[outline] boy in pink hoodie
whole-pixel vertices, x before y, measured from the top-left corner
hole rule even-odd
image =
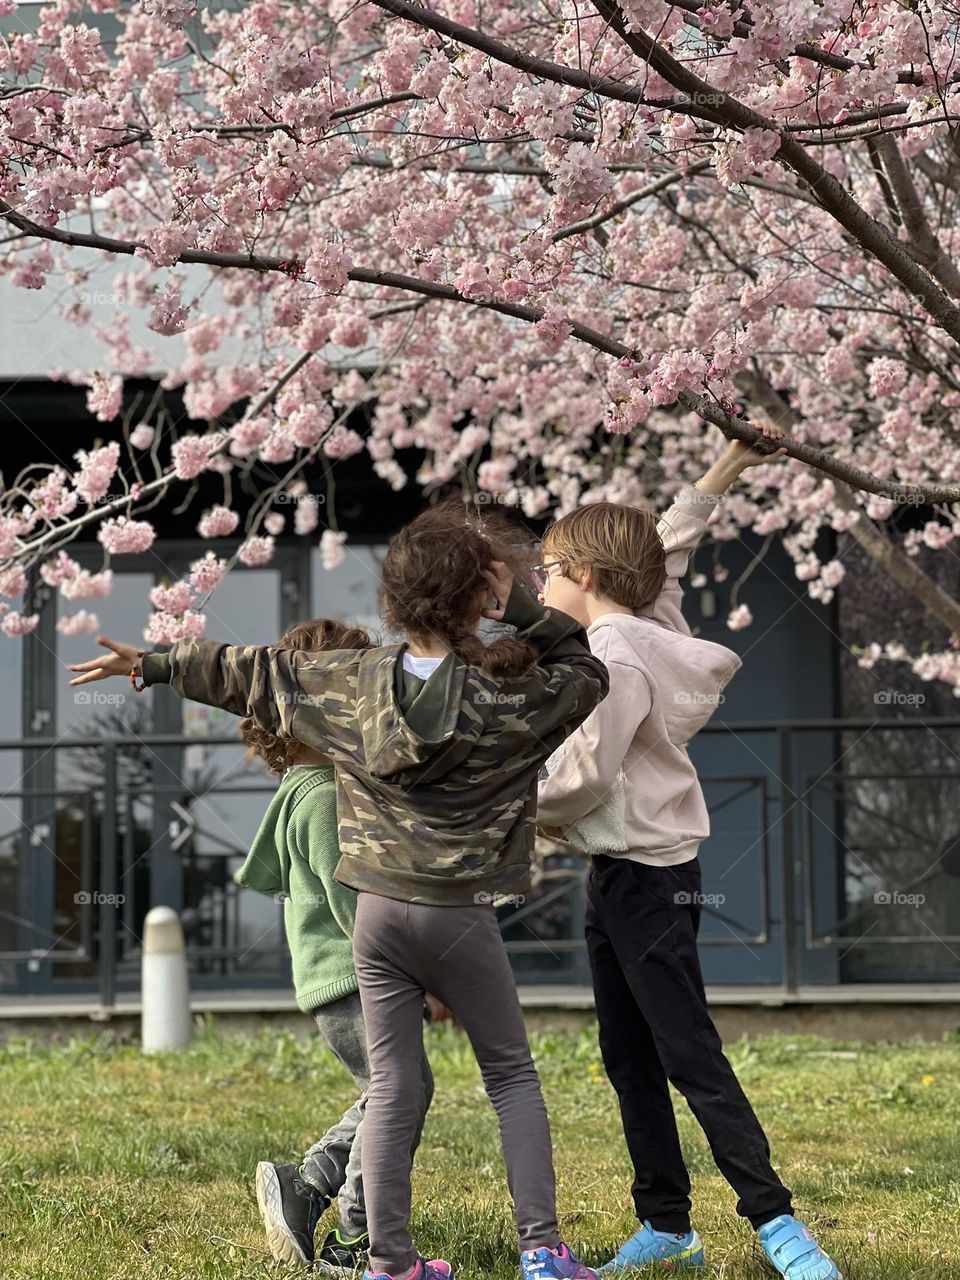
[[[789,1280],[839,1280],[840,1272],[792,1212],[791,1195],[772,1167],[767,1139],[727,1060],[707,1007],[697,950],[701,895],[700,844],[709,834],[709,813],[686,745],[710,717],[726,684],[741,665],[738,656],[720,644],[693,637],[682,615],[680,580],[717,502],[744,469],[770,459],[734,442],[697,484],[684,490],[658,525],[651,513],[612,503],[589,504],[554,523],[544,535],[538,585],[544,602],[583,622],[593,654],[605,661],[610,677],[610,694],[547,760],[538,791],[538,822],[590,856],[586,929],[604,1065],[619,1098],[624,1131],[635,1172],[633,1199],[641,1226],[604,1269],[702,1266],[703,1246],[690,1221],[690,1180],[684,1163],[667,1082],[683,1093],[709,1141],[717,1166],[738,1194],[738,1212],[749,1219],[771,1264]]]

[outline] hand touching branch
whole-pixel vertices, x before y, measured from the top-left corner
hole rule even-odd
[[[765,440],[770,441],[769,452],[762,453],[752,446],[740,441],[733,440],[718,460],[694,486],[703,492],[718,496],[723,494],[745,469],[780,459],[787,453],[786,448],[776,448],[776,441],[783,438],[784,432],[767,420],[756,421],[752,423],[761,431]]]

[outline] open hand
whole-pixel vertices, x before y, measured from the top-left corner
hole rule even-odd
[[[82,663],[68,664],[68,670],[85,673],[71,680],[70,685],[80,685],[105,679],[111,676],[127,676],[132,668],[138,665],[143,652],[134,646],[114,641],[104,636],[97,636],[97,643],[109,650],[109,654]]]

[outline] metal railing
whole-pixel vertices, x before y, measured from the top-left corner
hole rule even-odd
[[[705,906],[704,947],[719,955],[741,945],[759,959],[769,985],[793,993],[802,981],[843,981],[840,962],[853,948],[960,943],[960,938],[920,913],[907,933],[865,926],[871,884],[882,884],[890,861],[878,827],[877,849],[852,845],[851,830],[863,837],[885,813],[864,818],[865,798],[899,809],[887,825],[908,845],[911,822],[921,823],[901,884],[926,884],[943,873],[947,898],[960,883],[950,837],[960,830],[960,800],[955,825],[950,799],[960,775],[959,718],[756,722],[709,725],[698,737],[695,750],[706,792],[733,787],[733,792],[713,804],[712,874],[722,880],[728,849],[731,874],[749,853],[752,869],[741,903]],[[17,906],[4,894],[0,925],[19,945],[0,947],[0,991],[61,991],[72,966],[71,985],[95,989],[104,1008],[114,1005],[119,980],[135,984],[139,947],[137,922],[153,904],[149,889],[134,889],[135,870],[174,853],[201,878],[190,885],[191,899],[164,903],[189,915],[188,954],[194,971],[224,985],[289,985],[282,931],[278,925],[273,940],[250,945],[242,930],[238,891],[227,873],[248,851],[243,836],[225,840],[190,824],[193,806],[263,792],[264,804],[274,788],[261,775],[214,779],[193,790],[185,781],[125,780],[125,752],[234,747],[240,763],[242,749],[235,736],[157,734],[134,738],[33,738],[0,741],[0,759],[14,751],[30,762],[49,752],[60,763],[70,751],[95,752],[98,776],[92,785],[31,789],[29,764],[17,785],[0,795],[9,819],[0,835],[0,867],[17,865]],[[583,862],[553,858],[535,894],[500,919],[519,976],[532,980],[588,981],[582,932]],[[26,910],[31,860],[53,858],[59,878],[79,884],[64,930],[53,893],[47,913]],[[913,769],[874,767],[883,735],[897,734],[899,756],[912,740],[917,758]],[[908,798],[932,784],[944,787],[940,829],[928,803]],[[273,972],[252,974],[243,965],[248,957],[275,962]],[[719,745],[725,770],[710,768]],[[906,890],[896,886],[877,892],[906,897]],[[739,918],[752,904],[756,918],[746,922]],[[220,882],[214,883],[209,868],[216,863]],[[205,891],[199,864],[208,865]],[[150,844],[138,853],[137,838]]]

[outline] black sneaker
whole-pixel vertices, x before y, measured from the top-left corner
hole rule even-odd
[[[303,1185],[297,1165],[293,1163],[279,1164],[259,1162],[256,1171],[256,1194],[271,1256],[282,1263],[314,1263],[314,1233],[323,1209],[316,1201],[301,1194],[298,1188]]]
[[[338,1229],[329,1232],[317,1257],[317,1261],[323,1265],[325,1269],[334,1269],[340,1272],[351,1274],[366,1267],[369,1247],[369,1235],[365,1233],[352,1239],[344,1239]]]

